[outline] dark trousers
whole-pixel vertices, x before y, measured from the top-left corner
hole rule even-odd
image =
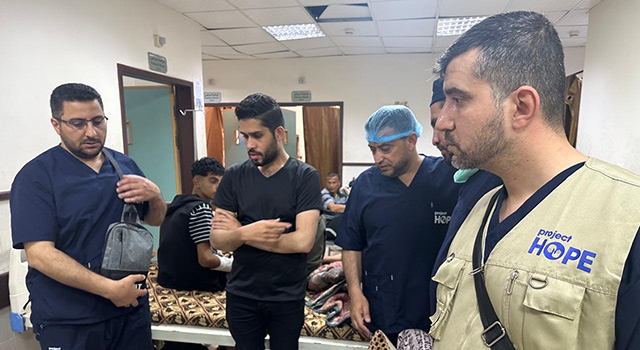
[[[144,304],[129,313],[100,322],[92,324],[82,325],[52,324],[41,325],[34,329],[42,350],[58,349],[67,350],[152,350],[151,329],[151,321],[148,303]]]
[[[264,342],[267,332],[270,337],[270,350],[297,350],[300,332],[304,322],[304,299],[293,301],[262,301],[241,297],[227,292],[226,315],[232,337],[236,343],[236,350],[265,350]]]

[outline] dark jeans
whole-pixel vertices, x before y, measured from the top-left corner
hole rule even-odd
[[[146,304],[139,307],[132,312],[97,323],[84,325],[48,324],[42,325],[34,329],[42,350],[59,349],[66,350],[152,350],[151,331],[151,322],[149,306]]]
[[[297,350],[300,332],[304,322],[304,299],[293,301],[262,301],[246,298],[229,293],[227,293],[226,316],[230,330],[235,342],[237,350],[264,350],[264,340],[267,333],[270,337],[270,350]]]

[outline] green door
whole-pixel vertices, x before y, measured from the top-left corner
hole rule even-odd
[[[175,146],[175,129],[172,117],[172,99],[170,87],[133,87],[124,89],[125,108],[127,123],[125,127],[128,143],[128,156],[132,158],[144,172],[146,177],[158,185],[162,192],[165,201],[171,201],[179,191],[178,186],[180,182],[177,164],[177,150]],[[159,227],[145,226],[152,232],[155,241],[154,245],[157,250],[159,237]]]

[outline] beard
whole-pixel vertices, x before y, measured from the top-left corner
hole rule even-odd
[[[391,167],[391,171],[388,175],[384,172],[380,172],[385,176],[394,178],[402,175],[407,172],[410,166],[411,158],[411,154],[405,147],[402,157],[395,165],[391,164],[383,164],[383,165]]]
[[[261,160],[251,160],[257,166],[264,166],[269,164],[273,162],[277,158],[278,154],[278,146],[277,142],[274,138],[270,144],[269,144],[264,153],[258,152],[252,149],[248,153],[252,154],[256,154],[261,156]]]
[[[61,133],[60,135],[63,143],[70,152],[77,157],[83,159],[93,159],[101,153],[104,146],[104,140],[100,140],[99,138],[90,137],[84,138],[79,145],[75,146],[65,135]],[[86,143],[96,143],[100,146],[95,150],[89,151],[85,151],[81,146]]]
[[[450,132],[445,132],[445,142],[447,146],[455,148],[458,152],[449,152],[452,165],[456,168],[461,169],[466,169],[481,168],[505,149],[509,143],[504,134],[504,112],[501,110],[495,112],[482,128],[476,135],[475,138],[467,150],[463,150],[458,142]]]

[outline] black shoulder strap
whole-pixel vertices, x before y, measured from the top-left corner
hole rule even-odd
[[[484,329],[481,336],[485,345],[493,350],[516,350],[510,339],[504,327],[499,320],[493,307],[484,283],[484,266],[482,260],[483,233],[490,215],[493,211],[494,206],[501,191],[499,189],[491,199],[478,232],[474,245],[472,258],[473,268],[471,273],[474,278],[474,282],[477,300],[480,316]]]
[[[123,173],[119,165],[110,152],[103,148],[103,150],[102,151],[107,158],[111,164],[115,169],[119,177],[119,179],[122,179],[123,177]]]
[[[136,223],[139,221],[138,210],[134,204],[125,203],[121,217],[121,221],[131,223]],[[110,152],[103,148],[102,150],[106,157],[115,169],[121,181],[123,177],[123,173],[119,165]]]

